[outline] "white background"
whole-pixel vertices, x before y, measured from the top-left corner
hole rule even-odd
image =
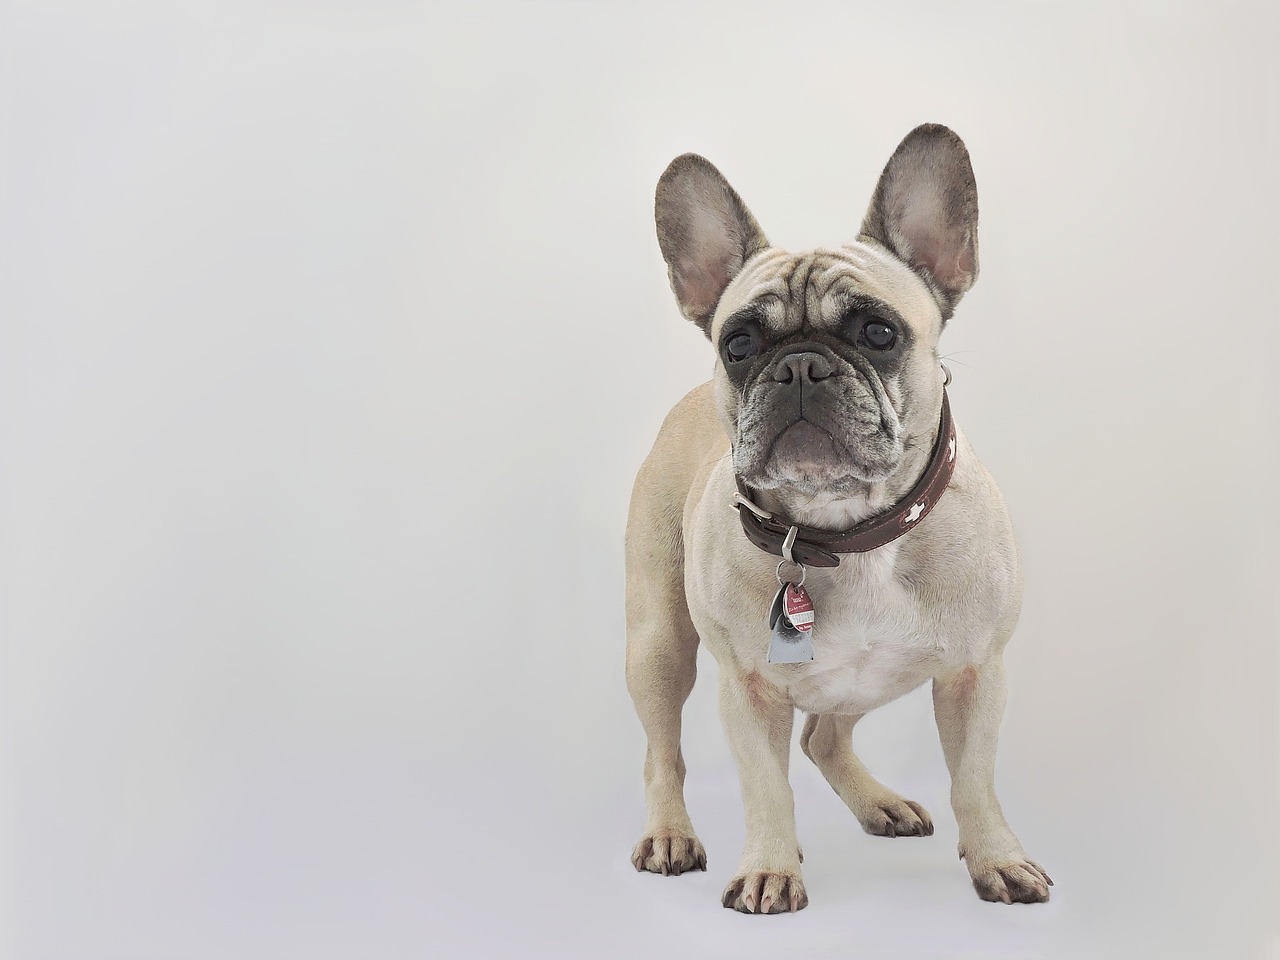
[[[4,4],[0,17],[0,776],[0,949],[13,958],[823,957],[1277,957],[1277,935],[1277,363],[1277,26],[1266,5],[929,5],[891,14],[888,5],[363,4]],[[673,155],[696,149],[722,167],[777,244],[797,249],[851,238],[883,162],[906,131],[924,120],[949,123],[968,141],[980,189],[982,275],[945,335],[957,418],[1005,489],[1027,558],[1027,604],[1009,656],[1013,698],[1003,731],[999,785],[1009,820],[1058,883],[1047,906],[980,903],[957,857],[947,782],[925,689],[866,719],[855,745],[875,774],[931,809],[939,829],[930,840],[868,838],[799,752],[792,771],[811,907],[794,917],[740,917],[718,906],[743,836],[737,784],[715,713],[711,661],[686,711],[689,807],[710,855],[709,873],[673,879],[634,874],[626,858],[642,827],[641,735],[622,682],[622,530],[631,479],[669,405],[710,373],[711,348],[676,312],[652,231],[652,186]]]

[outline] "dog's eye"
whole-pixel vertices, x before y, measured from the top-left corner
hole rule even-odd
[[[864,325],[861,332],[863,341],[872,348],[879,350],[887,350],[892,348],[896,341],[896,330],[888,324],[878,320],[871,320]]]
[[[736,362],[744,360],[753,355],[756,351],[754,339],[750,334],[739,332],[728,338],[725,342],[725,352],[729,361]]]

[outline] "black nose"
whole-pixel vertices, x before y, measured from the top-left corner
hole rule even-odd
[[[830,361],[820,353],[808,351],[801,351],[785,355],[775,365],[772,375],[774,380],[779,383],[788,384],[796,381],[803,382],[818,382],[831,376],[834,372]]]

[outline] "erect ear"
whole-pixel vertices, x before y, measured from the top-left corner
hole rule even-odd
[[[757,222],[719,171],[705,158],[691,153],[675,158],[662,175],[656,189],[655,215],[658,238],[673,290],[683,314],[710,336],[710,322],[722,293],[749,257],[769,245]]]
[[[951,316],[958,301],[972,285],[978,274],[977,226],[978,214],[976,185],[967,150],[959,136],[943,125],[924,124],[911,131],[897,148],[884,169],[861,228],[860,238],[870,238],[884,245],[917,272],[929,284],[945,320]]]

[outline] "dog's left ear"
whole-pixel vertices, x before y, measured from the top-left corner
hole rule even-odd
[[[972,285],[978,274],[977,228],[978,214],[976,185],[967,150],[959,136],[943,125],[924,124],[911,131],[896,149],[882,173],[860,231],[860,238],[878,241],[904,261],[927,282],[940,306],[943,320],[949,319],[962,296]]]

